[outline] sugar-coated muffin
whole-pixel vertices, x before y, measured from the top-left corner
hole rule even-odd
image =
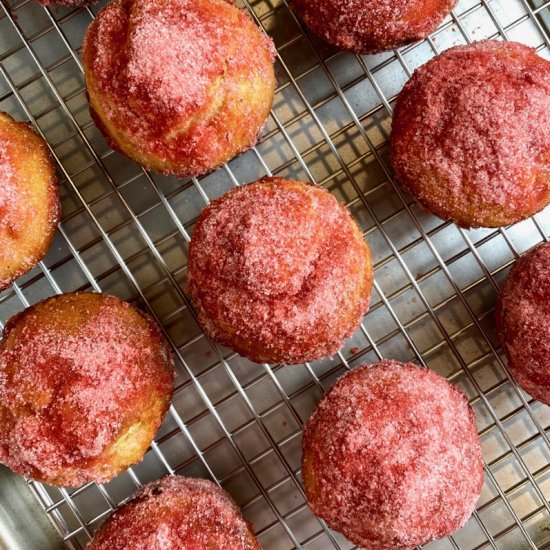
[[[46,144],[42,138],[37,135],[29,124],[16,121],[7,114],[0,111],[0,290],[4,289],[16,279],[34,267],[45,255],[50,245],[60,218],[61,209],[55,169]]]
[[[327,522],[330,527],[342,533],[356,545],[373,550],[407,550],[448,535],[465,524],[473,511],[483,484],[483,465],[480,444],[473,413],[463,393],[434,372],[415,365],[386,360],[374,365],[364,365],[352,370],[339,379],[321,401],[304,427],[303,442],[302,474],[307,498],[312,511]]]
[[[154,320],[115,296],[91,293],[73,293],[52,297],[30,307],[10,319],[4,328],[0,360],[0,461],[16,472],[32,479],[60,486],[77,486],[89,481],[106,482],[140,460],[154,437],[170,404],[174,373],[170,348]]]
[[[550,242],[539,245],[527,253],[515,263],[500,291],[497,306],[497,327],[503,347],[508,359],[508,369],[519,385],[532,396],[545,404],[550,405]]]
[[[196,176],[212,170],[254,145],[271,108],[275,83],[273,62],[275,53],[271,40],[262,34],[247,13],[225,0],[114,0],[101,10],[86,32],[83,48],[83,61],[91,113],[111,146],[147,168],[163,173],[181,176]]]
[[[131,499],[112,514],[102,525],[86,549],[89,550],[261,550],[253,534],[250,527],[242,517],[238,507],[227,493],[210,481],[178,476],[170,476],[149,484],[135,494]]]
[[[448,219],[464,227],[499,227],[520,221],[543,209],[550,201],[550,62],[538,56],[534,49],[515,42],[484,41],[465,46],[459,46],[446,51],[418,69],[399,95],[395,108],[392,127],[390,156],[397,178],[426,208],[443,219]]]
[[[291,6],[312,31],[327,42],[341,48],[358,54],[375,53],[393,49],[425,38],[434,31],[455,6],[457,0],[385,0],[352,0],[345,2],[334,0],[291,0]]]
[[[232,190],[202,211],[194,229],[189,251],[188,274],[188,287],[203,330],[214,340],[257,362],[282,363],[300,363],[331,355],[340,349],[345,339],[355,331],[368,308],[373,276],[370,253],[360,229],[345,207],[321,187],[279,178],[265,178],[256,182]]]

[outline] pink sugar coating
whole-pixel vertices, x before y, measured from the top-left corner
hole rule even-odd
[[[434,31],[444,18],[457,3],[457,0],[409,0],[405,3],[401,0],[293,0],[291,5],[310,28],[329,43],[357,53],[373,53],[390,49],[424,38]]]
[[[226,549],[230,550],[252,550],[258,548],[250,534],[249,527],[240,515],[240,511],[229,495],[210,481],[199,479],[170,476],[149,484],[135,494],[130,501],[121,507],[108,519],[88,546],[87,550],[179,550],[184,548],[190,550]]]
[[[532,48],[513,42],[482,41],[468,46],[459,46],[446,51],[417,70],[399,96],[394,113],[392,133],[392,162],[398,178],[430,209],[442,209],[449,201],[476,210],[476,205],[500,206],[521,212],[525,205],[536,201],[539,194],[548,193],[550,184],[550,63],[537,56]],[[423,179],[436,177],[441,183],[441,197],[427,196],[422,187]],[[520,182],[538,171],[546,174],[545,183]]]
[[[25,191],[17,184],[17,180],[13,165],[13,161],[10,156],[11,145],[9,140],[4,139],[0,139],[0,233],[16,234],[22,230],[25,219],[24,213],[25,213],[22,203],[25,199]],[[1,258],[10,250],[7,246],[0,253]]]
[[[232,191],[204,210],[194,230],[189,256],[189,287],[205,332],[214,339],[232,347],[236,345],[235,338],[257,343],[259,348],[253,360],[268,360],[262,349],[277,350],[281,361],[296,362],[304,356],[315,357],[332,354],[341,347],[342,341],[354,331],[368,307],[370,285],[364,284],[370,268],[362,240],[358,245],[358,230],[346,209],[340,206],[332,196],[322,189],[292,182],[297,188],[289,188],[278,178],[265,179]],[[338,317],[344,311],[350,317],[342,323]],[[250,351],[238,348],[239,353],[250,355]]]
[[[213,19],[206,19],[190,8],[187,2],[181,2],[169,10],[160,10],[155,3],[143,3],[138,16],[133,17],[132,26],[127,38],[128,61],[125,85],[130,96],[136,97],[143,96],[168,110],[172,109],[185,113],[204,103],[213,79],[224,73],[224,42],[229,29]]]
[[[305,425],[303,439],[303,469],[308,500],[313,512],[325,520],[331,527],[347,536],[354,543],[372,550],[409,549],[447,535],[464,525],[474,508],[483,484],[483,465],[480,445],[473,414],[463,393],[434,372],[415,365],[386,360],[374,365],[364,365],[352,370],[339,379],[321,401]],[[306,460],[311,465],[315,478],[314,487],[307,474]]]
[[[501,289],[497,307],[497,326],[501,341],[508,358],[508,369],[520,386],[535,398],[550,406],[550,243],[542,243],[530,251],[516,262]]]
[[[121,312],[130,308],[128,304],[108,295],[94,295],[100,305],[90,312],[77,333],[73,327],[68,330],[62,319],[54,324],[43,323],[41,319],[46,311],[59,311],[60,317],[82,314],[81,296],[87,299],[88,293],[51,298],[32,307],[10,320],[4,331],[4,339],[0,365],[0,415],[6,414],[5,421],[0,428],[0,460],[17,472],[32,477],[35,471],[48,478],[55,478],[62,469],[82,468],[82,475],[75,474],[75,485],[86,480],[87,461],[98,457],[118,436],[128,422],[135,422],[153,394],[170,396],[173,376],[169,349],[155,324],[147,318],[146,326],[128,322],[128,317],[120,317]],[[19,332],[13,341],[9,338],[14,329]],[[130,309],[131,315],[142,316],[137,310]]]

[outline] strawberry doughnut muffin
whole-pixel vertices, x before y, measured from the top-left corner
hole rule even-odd
[[[87,31],[83,46],[83,61],[91,113],[111,146],[147,168],[158,172],[180,176],[195,176],[209,172],[254,145],[271,108],[275,83],[273,60],[275,52],[272,42],[257,27],[247,13],[225,0],[114,0],[101,10]]]
[[[463,526],[474,510],[483,484],[483,465],[480,444],[473,413],[463,393],[434,372],[414,365],[385,360],[375,365],[364,365],[352,370],[339,379],[321,401],[304,427],[302,473],[308,502],[313,512],[326,521],[329,526],[342,533],[358,546],[374,550],[409,550],[448,535]]]

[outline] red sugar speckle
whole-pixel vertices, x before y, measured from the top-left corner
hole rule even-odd
[[[550,200],[550,63],[536,55],[535,49],[512,42],[484,41],[447,50],[416,71],[399,96],[394,113],[391,141],[391,158],[397,177],[429,210],[446,219],[451,219],[464,226],[500,226],[518,221],[542,209]]]
[[[520,386],[535,398],[550,406],[550,243],[543,243],[530,251],[516,262],[500,291],[496,314],[498,331],[505,351],[508,357],[508,369]]]
[[[25,217],[25,210],[24,204],[26,191],[24,187],[17,185],[16,176],[13,166],[13,161],[10,154],[11,147],[9,140],[4,139],[0,139],[0,233],[7,232],[16,235],[22,231],[24,227]]]
[[[153,397],[168,399],[171,394],[173,375],[169,348],[153,321],[122,301],[107,295],[82,293],[57,296],[37,304],[11,319],[5,327],[0,367],[0,460],[15,471],[30,477],[54,481],[64,472],[70,472],[71,485],[77,485],[92,478],[98,481],[107,480],[100,474],[93,478],[88,470],[126,428],[138,421]]]
[[[358,367],[341,377],[321,401],[305,426],[303,438],[303,477],[310,508],[334,529],[341,532],[357,545],[374,550],[404,550],[446,536],[463,525],[472,513],[483,483],[483,466],[480,445],[473,414],[463,393],[432,371],[396,361],[383,361],[378,364]]]
[[[135,550],[139,549],[156,550],[207,550],[211,549],[230,550],[259,550],[259,546],[242,516],[239,509],[228,494],[208,480],[172,476],[161,479],[146,486],[108,518],[86,549],[91,550]]]
[[[187,2],[171,3],[171,9],[160,9],[156,3],[150,2],[137,3],[137,14],[133,16],[126,39],[127,65],[125,71],[125,79],[117,81],[118,85],[127,86],[128,95],[154,104],[159,108],[168,112],[187,113],[206,101],[213,80],[224,73],[224,39],[228,29],[218,25],[216,19],[206,19],[189,7]],[[103,67],[107,76],[109,67]],[[152,118],[158,113],[151,112]]]
[[[301,362],[332,354],[340,348],[344,339],[353,333],[367,309],[372,281],[372,271],[369,251],[357,226],[346,209],[338,204],[335,198],[321,188],[277,178],[267,178],[231,191],[203,211],[195,227],[190,247],[188,285],[203,328],[209,336],[257,362]]]
[[[344,49],[360,54],[380,52],[398,47],[424,38],[434,31],[444,18],[457,3],[457,0],[409,0],[405,3],[401,0],[292,0],[291,6],[314,32],[328,42]]]

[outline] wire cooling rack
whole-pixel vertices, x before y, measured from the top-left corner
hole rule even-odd
[[[91,483],[76,490],[57,489],[37,483],[28,484],[69,548],[82,548],[112,509],[143,484],[168,473],[210,477],[231,493],[252,523],[264,549],[350,549],[352,545],[312,515],[306,504],[300,478],[301,428],[322,394],[345,369],[384,357],[415,361],[434,369],[465,390],[475,410],[486,463],[486,482],[475,513],[462,531],[428,546],[431,550],[543,548],[550,540],[550,410],[521,392],[507,374],[494,330],[493,313],[498,286],[519,254],[550,236],[550,210],[507,229],[463,231],[426,213],[392,181],[386,157],[394,98],[415,68],[449,46],[489,37],[517,40],[536,47],[541,55],[550,58],[550,2],[543,0],[463,0],[429,40],[383,55],[359,57],[334,50],[303,30],[284,0],[257,0],[245,6],[274,39],[278,50],[276,66],[278,86],[272,113],[258,146],[209,176],[185,181],[149,173],[109,149],[88,115],[80,55],[83,32],[99,8],[51,11],[30,0],[0,0],[0,108],[18,118],[31,120],[48,141],[60,169],[64,217],[49,254],[39,266],[0,295],[1,322],[28,305],[56,293],[88,289],[112,293],[136,303],[159,319],[177,355],[177,377],[173,403],[167,418],[143,461],[103,487]],[[185,290],[187,247],[199,210],[232,187],[268,174],[275,174],[322,184],[351,209],[372,248],[376,279],[371,308],[359,330],[333,358],[298,366],[255,365],[208,340],[200,331]]]

